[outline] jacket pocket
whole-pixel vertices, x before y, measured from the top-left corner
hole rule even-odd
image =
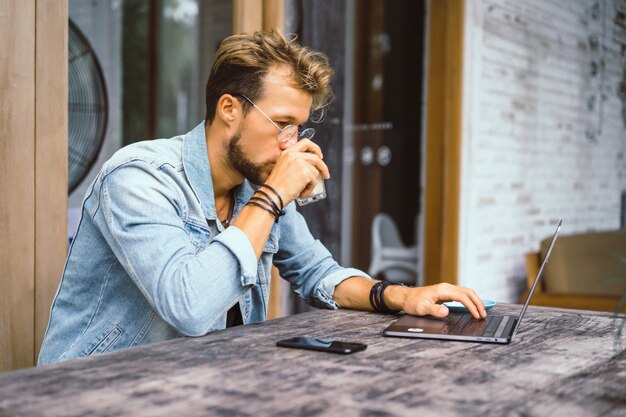
[[[89,348],[80,356],[89,356],[103,353],[110,349],[117,340],[123,333],[122,328],[116,324],[109,330],[100,335],[95,341],[93,346],[89,350]]]

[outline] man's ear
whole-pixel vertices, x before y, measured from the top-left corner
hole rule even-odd
[[[216,118],[229,127],[236,129],[240,122],[242,114],[242,107],[238,100],[233,96],[229,94],[223,94],[219,99],[216,108]]]

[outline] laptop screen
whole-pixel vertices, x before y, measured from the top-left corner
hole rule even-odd
[[[525,313],[534,292],[540,280],[544,268],[548,262],[549,257],[553,248],[562,225],[563,220],[561,219],[558,224],[540,268],[529,292],[528,293],[526,300],[520,313],[517,320],[516,326],[512,334],[512,337],[516,335],[522,319]]]

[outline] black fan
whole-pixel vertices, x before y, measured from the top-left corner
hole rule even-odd
[[[108,118],[108,105],[106,88],[102,70],[93,50],[88,41],[75,24],[70,19],[68,43],[69,49],[68,58],[69,62],[68,69],[69,74],[68,83],[68,116],[69,120],[68,155],[68,187],[70,193],[77,187],[87,174],[97,157],[103,142],[106,130]]]

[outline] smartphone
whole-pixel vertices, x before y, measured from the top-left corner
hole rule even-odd
[[[307,349],[337,353],[348,354],[364,350],[366,349],[367,345],[361,343],[334,341],[304,337],[296,337],[283,340],[277,342],[277,346],[283,347]]]

